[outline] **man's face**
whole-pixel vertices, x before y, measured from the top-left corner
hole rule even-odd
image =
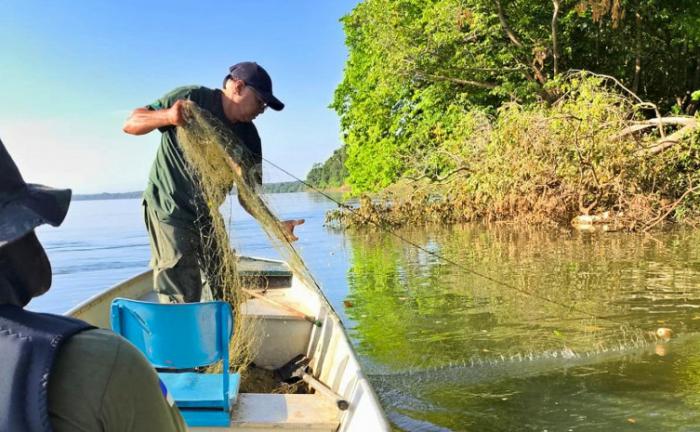
[[[52,273],[50,263],[43,249],[33,231],[0,249],[0,304],[7,303],[23,306],[32,298],[45,293],[50,287],[52,280]]]
[[[241,92],[241,111],[247,121],[251,121],[264,112],[267,106],[257,93],[252,87],[246,85]]]
[[[226,82],[225,93],[226,97],[232,102],[235,107],[235,111],[231,112],[229,116],[231,121],[249,122],[253,120],[265,110],[267,106],[252,87],[246,85],[244,81],[231,79]]]

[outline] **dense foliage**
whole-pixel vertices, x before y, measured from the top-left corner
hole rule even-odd
[[[345,146],[335,150],[332,156],[322,164],[318,163],[314,164],[307,176],[306,182],[317,188],[329,188],[342,186],[347,175],[347,168],[345,167],[346,155]]]
[[[655,122],[642,118],[642,108],[635,99],[606,84],[611,80],[578,72],[555,85],[564,94],[553,104],[539,103],[524,105],[511,102],[502,104],[494,115],[474,109],[462,117],[458,127],[467,132],[460,140],[445,139],[433,152],[449,170],[438,178],[423,176],[421,180],[402,179],[383,191],[383,202],[363,197],[359,211],[338,210],[329,214],[329,220],[354,225],[400,225],[408,223],[516,220],[528,223],[548,223],[567,224],[577,216],[582,226],[600,222],[608,229],[649,230],[668,218],[693,223],[700,220],[700,136],[697,118],[679,117],[665,119],[681,122],[682,127],[671,133],[674,128],[664,127],[665,138],[660,138],[662,132]],[[580,219],[579,215],[599,215],[594,219]],[[636,132],[654,129],[641,135]]]
[[[662,112],[694,113],[697,104],[690,95],[700,88],[700,3],[695,0],[556,0],[545,2],[512,0],[366,0],[343,19],[349,52],[344,79],[336,90],[333,106],[340,116],[347,156],[348,182],[356,193],[381,190],[403,178],[439,179],[454,168],[453,151],[442,150],[458,148],[463,153],[475,126],[475,120],[484,116],[495,117],[504,102],[517,102],[520,106],[555,103],[566,90],[556,83],[571,69],[583,69],[615,77],[642,99],[655,103]]]

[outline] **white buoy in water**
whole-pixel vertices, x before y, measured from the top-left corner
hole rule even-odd
[[[672,330],[669,328],[661,327],[656,330],[656,336],[661,339],[665,341],[667,341],[671,339],[672,335]]]

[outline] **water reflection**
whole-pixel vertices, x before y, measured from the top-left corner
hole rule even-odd
[[[372,379],[397,426],[408,430],[437,428],[487,430],[569,430],[608,430],[615,425],[653,430],[657,427],[695,425],[700,363],[696,359],[700,347],[694,336],[700,325],[699,232],[675,231],[653,237],[624,234],[595,235],[470,225],[443,229],[403,231],[399,234],[464,266],[536,295],[612,320],[595,319],[484,279],[379,232],[354,233],[350,237],[352,253],[346,313],[356,324],[352,332],[361,355],[366,357]],[[679,336],[667,344],[654,340],[657,327],[669,327]]]

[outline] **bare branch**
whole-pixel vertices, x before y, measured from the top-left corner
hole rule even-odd
[[[640,106],[654,109],[654,110],[658,119],[662,117],[658,108],[656,105],[650,102],[644,101],[635,93],[630,90],[625,86],[617,79],[612,76],[603,74],[593,73],[594,72],[573,69],[569,72],[586,73],[612,81],[639,102]],[[659,124],[659,129],[661,137],[665,137],[665,132],[663,128],[663,124]]]
[[[445,81],[450,82],[457,84],[463,85],[467,85],[485,89],[492,89],[498,86],[496,84],[492,83],[469,80],[439,75],[417,72],[416,76],[420,79],[427,80]]]
[[[444,184],[445,181],[454,175],[460,172],[465,171],[470,171],[468,167],[462,166],[451,171],[441,177],[432,177],[427,174],[422,175],[418,177],[406,177],[410,180],[416,182],[425,178],[430,179],[432,184]]]
[[[676,209],[679,204],[684,200],[687,195],[700,189],[700,186],[694,186],[696,187],[691,187],[683,193],[679,199],[674,202],[666,212],[655,220],[648,224],[642,231],[646,232],[665,219],[672,211]]]
[[[640,124],[656,125],[663,124],[678,124],[686,126],[692,126],[696,125],[697,121],[694,117],[679,116],[670,117],[654,118],[648,120],[638,121],[633,123]]]
[[[686,126],[672,134],[659,140],[654,146],[644,150],[640,153],[645,153],[650,155],[654,155],[659,153],[671,147],[679,142],[683,137],[687,133],[693,130],[695,128],[691,126]]]
[[[459,69],[462,71],[468,71],[489,72],[497,72],[501,73],[505,71],[518,71],[527,70],[528,66],[521,64],[516,65],[518,66],[510,67],[487,68],[475,67],[460,67]]]
[[[514,44],[519,48],[523,48],[523,45],[517,36],[513,32],[510,28],[506,20],[500,0],[493,0],[497,7],[497,12],[499,20],[504,31],[513,44]]]
[[[633,122],[634,124],[628,127],[611,137],[612,140],[617,139],[638,132],[642,130],[661,125],[678,125],[695,127],[697,121],[691,117],[667,117],[663,118],[657,118],[641,121]]]

